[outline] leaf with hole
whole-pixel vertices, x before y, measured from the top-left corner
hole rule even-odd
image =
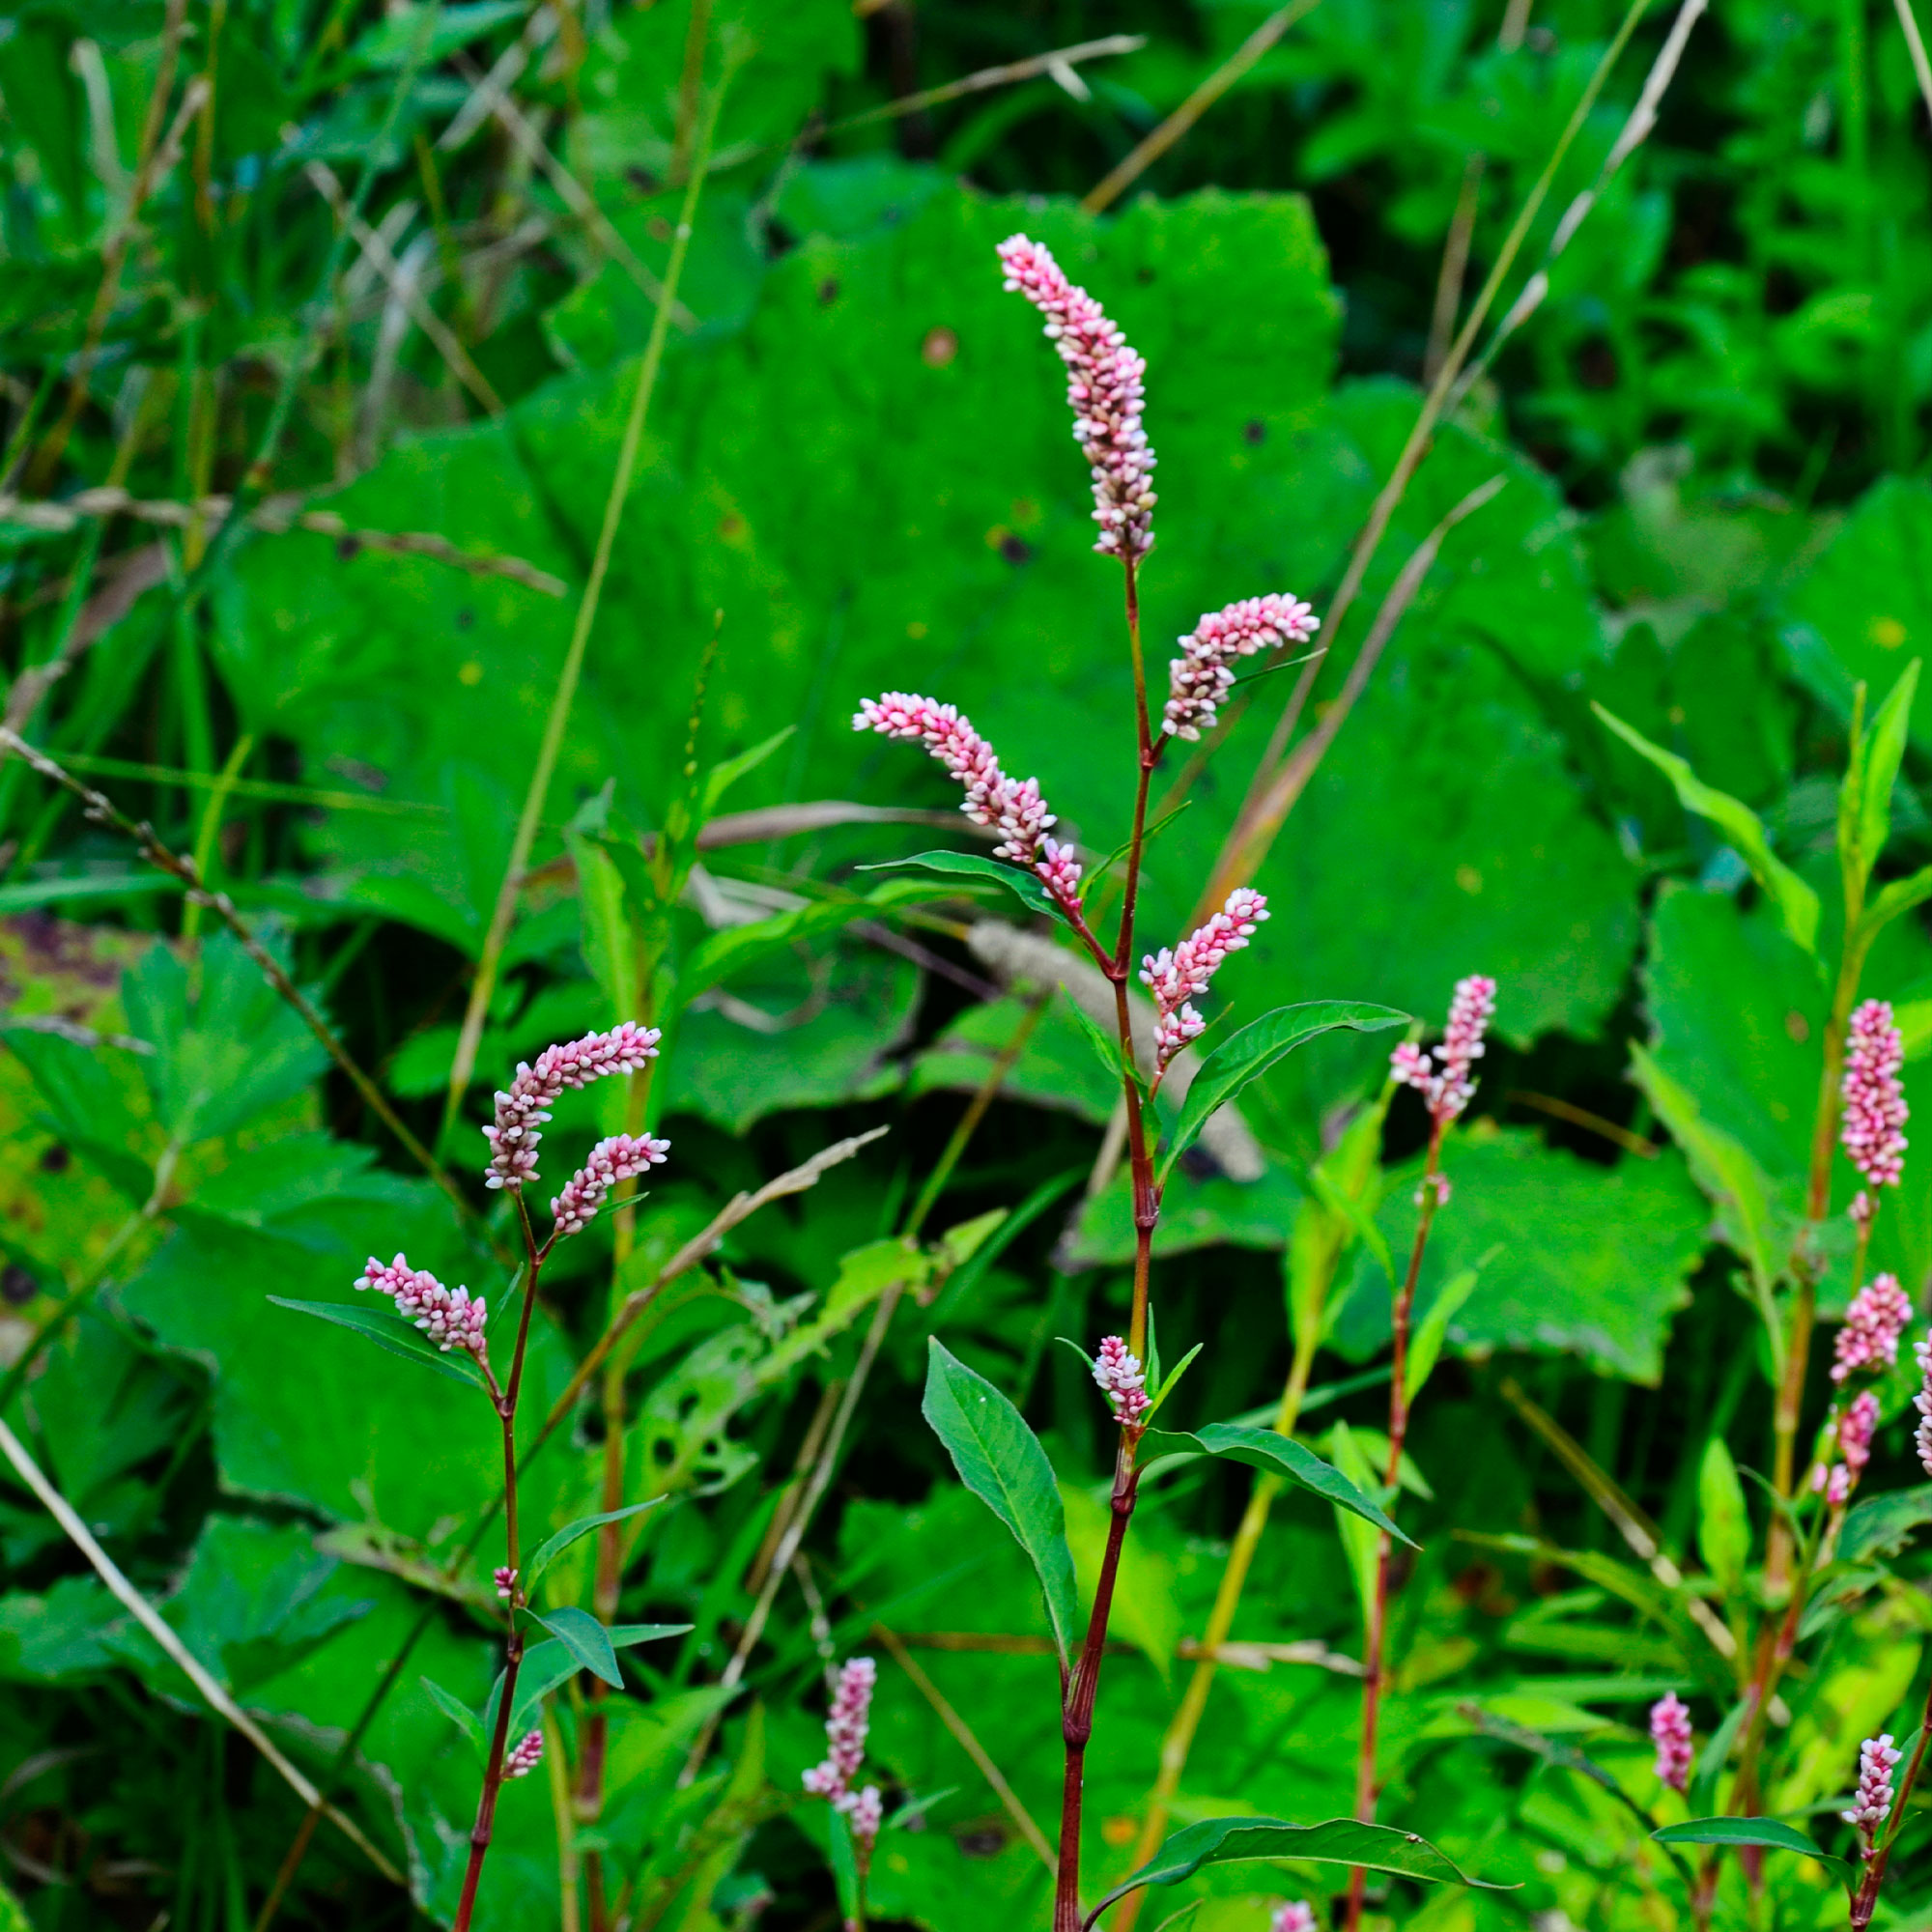
[[[1168,1142],[1158,1174],[1163,1182],[1180,1155],[1194,1142],[1212,1114],[1304,1043],[1334,1029],[1372,1032],[1409,1024],[1409,1015],[1382,1006],[1352,1002],[1320,1001],[1279,1008],[1249,1023],[1215,1048],[1198,1068]]]
[[[936,1338],[931,1338],[922,1411],[947,1449],[963,1483],[994,1511],[1025,1550],[1038,1577],[1055,1642],[1064,1666],[1068,1666],[1080,1634],[1079,1602],[1060,1491],[1043,1447],[1015,1406],[997,1387],[954,1357]]]
[[[1303,1445],[1271,1430],[1220,1422],[1192,1432],[1150,1431],[1141,1438],[1143,1455],[1204,1454],[1235,1461],[1282,1478],[1360,1518],[1410,1547],[1417,1547],[1356,1484]]]
[[[1232,1817],[1204,1820],[1171,1835],[1154,1858],[1104,1895],[1085,1922],[1091,1926],[1111,1904],[1140,1887],[1178,1884],[1208,1865],[1254,1861],[1295,1861],[1361,1867],[1428,1882],[1462,1885],[1487,1889],[1511,1889],[1471,1878],[1426,1839],[1392,1827],[1338,1818],[1306,1827],[1268,1817]]]

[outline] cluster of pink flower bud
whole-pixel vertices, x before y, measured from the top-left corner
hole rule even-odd
[[[1181,654],[1170,663],[1170,697],[1164,709],[1164,726],[1169,735],[1192,741],[1215,724],[1218,709],[1234,685],[1234,660],[1292,642],[1305,642],[1321,624],[1309,605],[1290,595],[1269,594],[1238,601],[1216,612],[1204,614],[1194,632],[1179,639]]]
[[[1185,1045],[1205,1030],[1206,1022],[1188,1001],[1205,993],[1216,970],[1232,952],[1244,948],[1260,923],[1269,918],[1264,895],[1243,886],[1231,893],[1223,908],[1176,948],[1144,956],[1140,979],[1151,989],[1157,1010],[1154,1039],[1158,1067],[1163,1069]]]
[[[540,1729],[531,1729],[505,1754],[502,1775],[505,1779],[520,1778],[537,1768],[542,1759],[544,1745],[543,1734]]]
[[[1653,1704],[1649,1719],[1650,1734],[1656,1750],[1655,1775],[1666,1786],[1681,1793],[1686,1790],[1692,1760],[1692,1738],[1689,1710],[1672,1690]]]
[[[493,1580],[497,1596],[503,1601],[509,1601],[514,1596],[519,1572],[508,1565],[497,1565],[493,1573]]]
[[[1903,1041],[1889,1003],[1867,999],[1852,1013],[1846,1065],[1841,1087],[1843,1113],[1841,1139],[1846,1153],[1873,1189],[1897,1184],[1908,1142],[1901,1131],[1909,1116],[1898,1075],[1904,1057]]]
[[[1867,1858],[1871,1854],[1878,1827],[1887,1819],[1892,1804],[1892,1773],[1902,1757],[1889,1733],[1863,1741],[1860,1754],[1860,1774],[1854,1805],[1839,1815],[1857,1829]]]
[[[1001,838],[994,854],[1037,872],[1056,898],[1070,908],[1078,905],[1082,873],[1071,845],[1062,845],[1045,835],[1057,818],[1046,807],[1037,780],[1014,781],[1003,772],[993,749],[957,708],[916,694],[889,692],[874,699],[865,699],[853,720],[853,729],[922,742],[966,788],[962,810],[973,822],[997,829]]]
[[[399,1313],[410,1320],[445,1352],[454,1348],[464,1349],[482,1360],[486,1358],[486,1302],[463,1287],[452,1293],[426,1271],[412,1269],[400,1252],[388,1265],[371,1257],[354,1286],[358,1290],[372,1290],[393,1296]]]
[[[600,1141],[591,1151],[583,1167],[576,1173],[551,1205],[557,1236],[567,1236],[585,1229],[616,1183],[643,1173],[653,1164],[663,1164],[670,1148],[668,1140],[621,1134]]]
[[[1269,1932],[1318,1932],[1317,1923],[1312,1908],[1304,1901],[1289,1901],[1278,1906],[1271,1917]]]
[[[1471,1071],[1473,1062],[1485,1054],[1484,1037],[1494,1011],[1497,981],[1486,976],[1471,976],[1457,981],[1443,1042],[1432,1054],[1405,1041],[1390,1054],[1395,1079],[1421,1092],[1438,1129],[1463,1114],[1475,1091]]]
[[[1892,1273],[1882,1273],[1853,1297],[1835,1341],[1831,1379],[1840,1384],[1858,1370],[1895,1364],[1900,1337],[1913,1313],[1911,1301]]]
[[[533,1063],[521,1064],[509,1090],[497,1093],[494,1122],[482,1129],[492,1148],[485,1182],[491,1188],[519,1188],[536,1177],[536,1148],[541,1138],[536,1126],[550,1118],[548,1110],[566,1089],[582,1088],[599,1077],[636,1072],[657,1054],[660,1031],[626,1022],[606,1033],[592,1033],[576,1040],[548,1046]]]
[[[1094,1382],[1103,1392],[1117,1420],[1127,1429],[1142,1427],[1151,1403],[1146,1391],[1143,1366],[1121,1336],[1103,1337],[1093,1370]]]
[[[1135,560],[1151,549],[1151,512],[1157,499],[1149,480],[1156,462],[1143,427],[1145,363],[1093,297],[1069,281],[1047,248],[1016,234],[998,246],[1007,290],[1022,293],[1046,318],[1045,331],[1068,373],[1067,400],[1074,413],[1074,433],[1093,470],[1094,520],[1102,526],[1094,550]]]
[[[1839,1459],[1827,1470],[1821,1465],[1813,1469],[1812,1488],[1824,1492],[1833,1509],[1843,1508],[1868,1462],[1879,1415],[1879,1404],[1876,1394],[1868,1389],[1861,1393],[1838,1419],[1835,1435]]]
[[[1915,1346],[1915,1358],[1921,1379],[1919,1390],[1914,1399],[1914,1406],[1920,1418],[1915,1434],[1915,1444],[1922,1466],[1928,1475],[1932,1475],[1932,1331]]]
[[[839,1672],[832,1707],[826,1721],[827,1758],[802,1775],[806,1791],[824,1798],[846,1818],[864,1865],[882,1820],[882,1801],[876,1785],[854,1790],[852,1785],[862,1766],[869,1724],[869,1709],[876,1682],[876,1665],[870,1658],[860,1657],[849,1660]]]

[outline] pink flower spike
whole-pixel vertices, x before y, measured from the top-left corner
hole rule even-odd
[[[1142,425],[1145,364],[1092,296],[1068,281],[1050,252],[1025,236],[1016,235],[998,245],[1007,290],[1021,292],[1046,318],[1045,332],[1068,372],[1067,399],[1074,414],[1074,434],[1093,471],[1094,519],[1101,527],[1094,550],[1135,560],[1151,549],[1151,514],[1157,499],[1149,480],[1156,462]]]
[[[660,1032],[626,1021],[608,1032],[547,1047],[532,1064],[521,1064],[509,1090],[497,1093],[494,1123],[482,1129],[492,1148],[484,1181],[490,1189],[518,1188],[536,1177],[537,1125],[551,1118],[548,1110],[567,1088],[581,1088],[601,1076],[635,1073],[657,1055]]]
[[[1860,1776],[1853,1807],[1840,1813],[1844,1820],[1857,1828],[1867,1859],[1871,1852],[1877,1830],[1890,1812],[1892,1798],[1892,1774],[1901,1757],[1889,1733],[1862,1742],[1860,1754]]]
[[[853,720],[854,730],[870,730],[892,738],[920,741],[966,789],[961,810],[975,823],[995,828],[1001,836],[994,854],[1037,873],[1056,898],[1070,908],[1078,905],[1082,873],[1070,844],[1063,845],[1045,835],[1058,820],[1046,808],[1036,780],[1016,781],[1004,773],[991,747],[957,708],[916,694],[889,692],[863,701]]]
[[[1119,1335],[1102,1339],[1093,1373],[1094,1380],[1108,1400],[1112,1412],[1124,1428],[1141,1427],[1151,1405],[1145,1386],[1143,1365]]]
[[[1269,594],[1234,603],[1217,612],[1203,614],[1194,632],[1179,639],[1181,654],[1170,663],[1170,697],[1164,709],[1164,730],[1179,739],[1196,740],[1216,723],[1218,706],[1225,701],[1234,683],[1234,659],[1310,639],[1320,623],[1309,605],[1289,595]]]
[[[536,1769],[542,1759],[544,1745],[543,1734],[540,1729],[531,1729],[505,1755],[502,1775],[505,1779],[520,1778]]]
[[[662,1164],[668,1153],[669,1142],[648,1136],[638,1137],[622,1134],[599,1142],[591,1151],[582,1169],[579,1170],[551,1205],[558,1237],[576,1234],[587,1226],[616,1183],[643,1173],[653,1164]]]
[[[1909,1116],[1898,1075],[1904,1057],[1903,1041],[1889,1003],[1867,999],[1852,1014],[1846,1065],[1841,1086],[1843,1116],[1840,1140],[1848,1156],[1874,1189],[1898,1183],[1908,1143],[1901,1130]]]
[[[1484,1038],[1495,1007],[1496,981],[1486,976],[1469,976],[1456,983],[1443,1042],[1430,1054],[1406,1041],[1393,1050],[1389,1064],[1396,1081],[1421,1091],[1437,1129],[1446,1126],[1464,1111],[1475,1091],[1470,1066],[1486,1053]]]
[[[1853,1372],[1882,1363],[1888,1366],[1895,1364],[1900,1337],[1913,1313],[1912,1303],[1893,1274],[1884,1272],[1859,1292],[1847,1308],[1845,1320],[1836,1336],[1831,1379],[1841,1384]]]
[[[1284,1902],[1276,1909],[1270,1920],[1269,1932],[1317,1932],[1317,1922],[1311,1907],[1304,1901]]]
[[[1914,1406],[1921,1418],[1916,1430],[1915,1444],[1922,1466],[1928,1475],[1932,1475],[1932,1332],[1915,1346],[1915,1359],[1920,1373],[1921,1386],[1914,1401]]]
[[[849,1810],[854,1796],[851,1787],[863,1761],[869,1723],[869,1708],[876,1681],[876,1664],[870,1658],[861,1657],[850,1659],[840,1670],[831,1711],[826,1720],[827,1759],[803,1774],[804,1788],[810,1793],[828,1798],[840,1810]]]
[[[1223,907],[1177,948],[1144,956],[1140,980],[1151,988],[1157,1010],[1155,1041],[1158,1067],[1163,1068],[1190,1040],[1198,1037],[1207,1024],[1188,1002],[1206,992],[1215,972],[1229,954],[1245,947],[1260,923],[1268,919],[1264,895],[1244,886],[1231,893]]]
[[[1681,1793],[1686,1790],[1692,1760],[1692,1740],[1689,1710],[1671,1690],[1653,1705],[1650,1715],[1650,1733],[1656,1748],[1655,1774],[1664,1785]]]
[[[412,1269],[400,1252],[387,1266],[372,1257],[355,1285],[358,1290],[372,1289],[394,1297],[399,1314],[410,1320],[445,1352],[460,1346],[484,1361],[487,1353],[486,1330],[487,1310],[484,1298],[471,1295],[466,1287],[451,1293],[427,1271]]]
[[[1835,1463],[1830,1468],[1825,1486],[1825,1493],[1828,1506],[1833,1510],[1842,1510],[1849,1501],[1854,1482],[1853,1472],[1843,1463]]]

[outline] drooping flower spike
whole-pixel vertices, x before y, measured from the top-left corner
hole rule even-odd
[[[1863,1741],[1860,1753],[1860,1775],[1854,1805],[1840,1814],[1857,1829],[1865,1858],[1871,1858],[1877,1832],[1888,1816],[1892,1804],[1892,1774],[1902,1755],[1889,1733]]]
[[[1882,1273],[1856,1294],[1850,1304],[1834,1344],[1834,1360],[1830,1373],[1833,1382],[1843,1383],[1853,1373],[1879,1365],[1894,1365],[1900,1338],[1913,1314],[1912,1302],[1893,1274]]]
[[[1665,1786],[1681,1793],[1686,1790],[1692,1760],[1692,1740],[1689,1710],[1672,1690],[1653,1704],[1649,1719],[1650,1734],[1656,1749],[1655,1774]]]
[[[1072,846],[1060,844],[1045,834],[1058,821],[1043,801],[1037,780],[1014,781],[1003,772],[992,747],[957,708],[916,694],[889,692],[864,701],[852,720],[855,731],[873,731],[895,739],[920,741],[966,789],[961,810],[975,823],[995,828],[1001,836],[994,854],[1036,872],[1062,904],[1077,907],[1082,874]]]
[[[1145,956],[1140,978],[1152,993],[1157,1013],[1154,1038],[1157,1067],[1161,1070],[1189,1042],[1204,1031],[1207,1023],[1189,1002],[1206,991],[1216,970],[1229,954],[1245,947],[1260,923],[1267,920],[1266,900],[1261,893],[1244,887],[1231,893],[1223,908],[1175,949]]]
[[[1117,1420],[1129,1429],[1141,1426],[1151,1404],[1146,1392],[1143,1366],[1121,1336],[1109,1336],[1102,1339],[1093,1372],[1095,1384],[1102,1390]]]
[[[1143,427],[1145,363],[1092,296],[1068,280],[1048,249],[1019,233],[998,245],[1007,290],[1019,292],[1045,316],[1045,332],[1067,370],[1067,400],[1074,416],[1074,434],[1093,471],[1094,520],[1101,526],[1094,550],[1135,560],[1151,549],[1151,516],[1156,500],[1150,478],[1156,462]]]
[[[1867,999],[1852,1013],[1847,1058],[1841,1088],[1843,1106],[1841,1141],[1847,1154],[1874,1190],[1898,1183],[1908,1142],[1901,1131],[1909,1116],[1898,1075],[1904,1060],[1903,1040],[1889,1003]]]
[[[1289,643],[1306,641],[1321,624],[1309,605],[1288,595],[1270,594],[1236,602],[1216,612],[1203,614],[1194,632],[1179,639],[1181,654],[1170,663],[1170,696],[1164,710],[1164,729],[1171,735],[1191,741],[1215,724],[1218,709],[1234,685],[1234,660]]]
[[[486,1359],[486,1301],[461,1287],[452,1293],[427,1271],[412,1269],[401,1252],[387,1265],[371,1257],[354,1286],[358,1290],[371,1290],[393,1296],[398,1312],[445,1352],[460,1347],[482,1360]]]
[[[497,1093],[494,1122],[482,1129],[493,1149],[484,1179],[488,1187],[518,1189],[536,1177],[536,1148],[541,1138],[537,1125],[551,1118],[548,1110],[567,1088],[581,1088],[599,1077],[636,1072],[657,1055],[660,1033],[656,1028],[641,1028],[628,1021],[608,1032],[589,1034],[576,1040],[547,1047],[533,1063],[521,1064],[509,1090]]]
[[[640,1137],[622,1134],[599,1142],[590,1151],[583,1168],[580,1169],[551,1205],[558,1237],[574,1235],[588,1225],[615,1184],[643,1173],[652,1165],[665,1162],[670,1143],[647,1135]]]
[[[1464,1111],[1475,1091],[1470,1067],[1485,1052],[1484,1037],[1495,1009],[1496,980],[1486,976],[1469,976],[1456,983],[1443,1042],[1431,1053],[1406,1041],[1393,1050],[1390,1063],[1397,1081],[1421,1091],[1436,1127],[1446,1126]]]

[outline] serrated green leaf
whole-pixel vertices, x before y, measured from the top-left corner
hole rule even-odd
[[[1262,1860],[1295,1861],[1362,1867],[1424,1881],[1507,1890],[1467,1876],[1436,1848],[1415,1834],[1392,1827],[1339,1819],[1303,1827],[1267,1817],[1233,1817],[1201,1821],[1171,1835],[1155,1857],[1105,1894],[1088,1917],[1089,1926],[1115,1901],[1141,1887],[1178,1884],[1208,1865]]]
[[[1333,1030],[1372,1032],[1409,1024],[1410,1016],[1386,1007],[1355,1002],[1318,1001],[1275,1009],[1240,1029],[1208,1054],[1196,1072],[1160,1164],[1159,1176],[1163,1182],[1179,1156],[1193,1143],[1211,1115],[1307,1041]]]
[[[1778,908],[1787,934],[1808,953],[1815,953],[1820,911],[1818,896],[1809,885],[1773,853],[1761,820],[1743,802],[1701,781],[1685,759],[1657,746],[1597,702],[1591,707],[1601,721],[1669,779],[1683,808],[1716,824]]]
[[[923,1413],[949,1452],[962,1482],[994,1511],[1026,1551],[1037,1575],[1063,1667],[1070,1667],[1071,1654],[1080,1637],[1080,1614],[1072,1559],[1065,1533],[1064,1507],[1052,1467],[1037,1438],[1009,1400],[993,1384],[959,1361],[935,1338],[930,1338]]]
[[[1014,866],[979,855],[934,849],[900,860],[858,867],[861,871],[917,869],[951,877],[990,881],[1007,888],[1033,910],[1065,923],[1065,917],[1037,876]]]
[[[561,1643],[579,1665],[614,1688],[622,1689],[623,1680],[608,1631],[593,1615],[578,1606],[568,1605],[545,1612],[534,1612],[530,1614]]]
[[[1232,1423],[1217,1423],[1190,1432],[1150,1430],[1142,1438],[1142,1456],[1197,1453],[1235,1461],[1282,1478],[1360,1518],[1411,1548],[1418,1548],[1355,1482],[1303,1445],[1271,1430]]]
[[[653,1497],[616,1510],[578,1519],[557,1531],[543,1543],[529,1559],[522,1585],[526,1592],[531,1591],[551,1563],[583,1536],[600,1526],[638,1515],[663,1501],[664,1497]]]
[[[480,1377],[473,1368],[465,1369],[473,1359],[465,1351],[442,1351],[418,1330],[399,1317],[386,1302],[382,1307],[360,1307],[355,1304],[300,1301],[270,1295],[266,1298],[275,1306],[308,1315],[354,1332],[385,1350],[473,1388],[482,1389]]]

